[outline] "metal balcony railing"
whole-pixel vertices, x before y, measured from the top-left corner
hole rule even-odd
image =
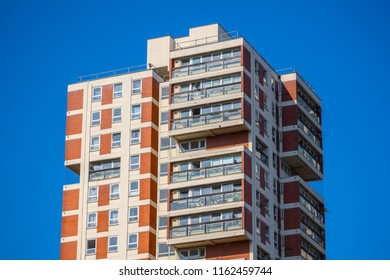
[[[120,175],[120,167],[116,168],[114,168],[103,170],[95,171],[89,174],[89,180],[92,181],[106,179],[119,177]]]
[[[302,121],[298,120],[298,127],[307,135],[308,135],[310,139],[312,139],[315,144],[320,148],[321,148],[321,143],[320,141],[311,131]]]
[[[302,221],[301,220],[301,225],[300,227],[303,232],[304,232],[318,244],[322,247],[324,248],[324,237],[320,235],[311,228],[306,224]]]
[[[303,98],[298,95],[297,96],[297,103],[303,107],[309,114],[312,118],[314,120],[320,125],[321,125],[321,121],[319,116],[317,114],[303,99]]]
[[[239,83],[235,83],[221,86],[216,86],[203,89],[187,91],[183,92],[176,93],[172,95],[172,103],[178,103],[183,102],[200,99],[217,96],[234,93],[240,92],[241,90],[241,82],[237,82]]]
[[[225,111],[199,115],[189,117],[173,119],[171,123],[171,129],[174,130],[202,125],[213,123],[226,121],[233,120],[241,118],[241,108],[237,109],[233,109]]]
[[[301,195],[300,198],[300,203],[310,212],[322,222],[324,221],[323,215],[322,215],[318,209],[317,209]]]
[[[308,152],[300,145],[298,145],[298,151],[314,166],[318,171],[322,172],[322,168],[320,163],[316,161],[312,155]]]
[[[191,40],[179,43],[176,44],[176,50],[178,50],[195,47],[203,45],[207,45],[209,44],[221,42],[234,39],[240,38],[242,37],[240,33],[236,31],[232,31],[232,32],[223,33],[218,35],[201,38],[193,40]]]

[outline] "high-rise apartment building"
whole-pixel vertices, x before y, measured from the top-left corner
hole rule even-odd
[[[66,133],[65,166],[79,175],[79,183],[64,186],[62,220],[61,259],[319,259],[325,259],[324,201],[306,182],[323,179],[321,120],[321,102],[311,87],[294,71],[284,74],[276,72],[245,39],[235,32],[229,33],[217,24],[189,29],[189,36],[175,39],[169,36],[148,40],[147,65],[144,70],[126,69],[80,78],[80,82],[69,85]]]

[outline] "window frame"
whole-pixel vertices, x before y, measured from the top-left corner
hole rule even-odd
[[[92,127],[97,126],[99,126],[101,123],[101,111],[93,111],[91,115],[91,125]],[[98,119],[94,120],[94,115],[97,114],[98,114],[99,118],[98,116]]]
[[[96,86],[98,87],[93,87],[92,90],[92,102],[97,102],[102,100],[102,86]],[[98,89],[99,89],[100,93],[99,95],[95,95],[95,90]]]
[[[161,87],[161,100],[168,99],[169,97],[169,87],[167,86],[163,86],[165,87]],[[166,88],[166,93],[164,92],[165,90]]]
[[[108,243],[107,247],[108,249],[108,253],[111,253],[118,252],[118,236],[109,236],[108,239]],[[115,245],[111,245],[110,242],[112,239],[116,239],[116,243]]]
[[[121,98],[123,94],[123,83],[117,83],[113,84],[113,98]],[[119,85],[121,86],[121,90],[119,91],[115,91],[115,86],[118,86]],[[116,96],[116,94],[117,94],[119,93],[121,94]]]
[[[130,119],[133,120],[137,120],[141,118],[142,108],[141,104],[135,104],[131,106],[131,115]],[[139,107],[139,113],[134,113],[133,110],[135,107]]]
[[[121,132],[114,132],[113,134],[112,132],[111,143],[111,148],[120,148],[121,146]],[[114,141],[114,137],[116,136],[119,135],[119,142],[118,140]]]
[[[133,145],[139,144],[141,140],[141,129],[134,129],[130,131],[130,144]],[[132,133],[135,132],[137,132],[138,130],[138,138],[133,138],[133,137]]]
[[[129,181],[129,196],[139,196],[140,192],[140,181],[138,180],[131,180],[133,181]],[[132,190],[131,187],[132,189],[132,183],[137,183],[137,188],[136,190]],[[134,193],[136,194],[133,194]]]
[[[138,248],[138,233],[130,233],[128,236],[128,244],[127,249],[130,250],[137,250]],[[135,236],[136,237],[136,241],[134,242],[130,242],[130,240],[132,236]]]
[[[130,156],[130,170],[139,170],[140,168],[140,156],[139,154],[137,155]],[[132,159],[134,158],[138,158],[138,163],[132,163]]]
[[[167,111],[163,111],[162,113],[161,111],[160,118],[160,124],[163,125],[168,124],[169,120],[169,112]],[[166,119],[163,119],[163,115],[165,115],[166,113]]]
[[[87,229],[97,228],[97,224],[98,220],[97,222],[98,217],[97,212],[91,212],[87,214]],[[90,217],[92,216],[95,216],[95,221],[93,222],[90,221]]]
[[[94,187],[89,187],[88,190],[88,203],[93,203],[98,201],[98,194],[99,196],[98,187],[96,186]],[[91,189],[96,189],[96,196],[91,196],[90,193]],[[94,198],[96,199],[93,199]]]
[[[110,184],[110,200],[117,199],[119,199],[120,195],[120,190],[119,192],[120,187],[119,183],[112,183],[114,184]],[[118,191],[117,193],[113,193],[113,186],[118,186]]]
[[[128,223],[135,223],[139,221],[139,207],[130,207],[128,213],[129,214],[128,219]],[[132,216],[131,211],[135,209],[136,210],[136,214],[135,215],[133,214]]]
[[[136,80],[132,80],[132,87],[131,91],[132,95],[137,95],[142,93],[142,79],[134,79]],[[138,87],[134,87],[134,83],[136,82],[140,82],[140,86]]]
[[[92,238],[94,239],[87,239],[86,250],[86,255],[95,255],[96,253],[96,238]],[[93,245],[95,246],[91,247],[90,246],[90,241],[93,241]]]
[[[98,136],[91,136],[90,145],[90,152],[97,151],[101,150],[100,149],[100,135],[96,135]],[[93,145],[93,139],[96,138],[98,139],[98,144]]]
[[[109,226],[114,226],[119,224],[119,210],[117,209],[111,209],[113,210],[109,210]],[[117,218],[112,218],[111,214],[116,212],[117,214]]]
[[[112,123],[116,123],[121,122],[122,118],[122,107],[115,107],[117,108],[113,108],[112,111]],[[115,111],[117,110],[121,111],[120,112],[119,116],[115,116]]]

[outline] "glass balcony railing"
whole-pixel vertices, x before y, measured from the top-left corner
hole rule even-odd
[[[304,123],[299,120],[298,121],[298,126],[305,134],[309,136],[310,140],[311,138],[315,144],[320,148],[321,148],[321,143],[319,139],[314,135]]]
[[[303,222],[301,220],[301,227],[300,227],[303,232],[304,232],[320,245],[320,246],[324,248],[324,237],[320,235]]]
[[[242,201],[242,195],[241,190],[232,191],[228,192],[211,194],[200,196],[185,198],[175,199],[171,202],[170,207],[171,210],[178,210],[191,208],[195,208],[205,206],[220,204],[233,202]]]
[[[242,229],[242,218],[238,219],[234,219],[222,221],[218,221],[210,222],[199,224],[172,227],[170,231],[170,238],[174,238],[190,236],[202,234],[208,234],[210,233],[226,231]]]
[[[174,130],[185,128],[198,126],[208,124],[220,122],[238,119],[242,118],[241,117],[241,109],[233,109],[231,110],[230,110],[201,115],[194,116],[183,118],[173,119],[171,123],[171,129]]]
[[[260,159],[267,167],[269,163],[269,159],[267,155],[263,152],[256,150],[256,157]]]
[[[322,172],[322,168],[320,163],[316,161],[312,155],[308,152],[300,145],[298,145],[298,151],[314,166],[318,171]]]
[[[309,114],[318,124],[321,124],[320,118],[316,112],[312,109],[302,97],[298,95],[297,98],[297,100],[298,104],[302,106]]]
[[[241,167],[241,163],[234,163],[230,164],[202,168],[173,172],[171,176],[171,181],[172,183],[202,179],[211,177],[220,176],[238,173],[242,173]]]
[[[300,203],[310,212],[322,222],[324,221],[323,215],[322,215],[318,209],[317,209],[302,196],[300,196]]]
[[[106,179],[115,178],[120,176],[120,168],[118,167],[119,168],[114,168],[103,170],[98,171],[94,171],[94,172],[89,174],[89,180],[92,181]]]
[[[228,68],[239,66],[241,65],[241,60],[240,56],[236,56],[238,57],[231,57],[224,59],[213,61],[205,62],[198,64],[193,64],[185,66],[179,67],[174,68],[172,72],[173,77],[178,77],[192,75],[206,72],[215,71]]]

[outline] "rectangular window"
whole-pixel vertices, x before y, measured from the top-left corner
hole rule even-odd
[[[265,203],[264,208],[265,206],[265,211],[266,215],[270,216],[269,215],[269,200],[267,199],[265,199]]]
[[[181,152],[185,152],[197,150],[204,149],[206,146],[206,141],[203,139],[199,140],[197,140],[186,142],[181,142],[180,145],[180,150]]]
[[[97,213],[95,212],[91,213],[88,213],[87,220],[87,228],[95,228],[97,225]]]
[[[260,234],[260,219],[258,218],[256,218],[256,233],[259,234]]]
[[[119,197],[119,184],[111,184],[110,187],[110,199],[118,199]]]
[[[119,210],[110,210],[109,213],[109,225],[118,225],[119,221]]]
[[[108,238],[108,251],[109,253],[113,252],[117,252],[118,250],[118,237],[116,236],[112,236]]]
[[[278,208],[275,204],[273,208],[274,221],[276,221],[277,223],[278,217]]]
[[[269,188],[269,175],[268,171],[264,170],[264,175],[265,187],[268,188]]]
[[[161,125],[166,124],[168,124],[168,112],[162,112],[161,115]]]
[[[206,254],[205,253],[205,248],[195,248],[191,249],[187,249],[179,251],[178,255],[180,260],[187,260],[204,258]]]
[[[98,199],[98,188],[96,187],[90,187],[88,190],[88,201],[89,203],[94,202],[96,202]]]
[[[100,150],[100,136],[93,136],[92,138],[91,136],[90,151],[96,151]]]
[[[265,225],[266,242],[269,243],[270,243],[270,237],[269,234],[270,236],[270,231],[269,226]]]
[[[140,94],[142,91],[142,80],[134,80],[132,83],[132,94]]]
[[[265,93],[264,95],[264,110],[267,111],[268,111],[268,97]]]
[[[121,145],[121,133],[119,132],[117,133],[113,133],[112,136],[112,143],[111,147],[114,148],[120,147]]]
[[[138,234],[134,233],[136,234],[129,234],[128,239],[128,249],[130,250],[134,250],[138,248]]]
[[[159,193],[159,201],[160,203],[165,202],[167,202],[168,190],[166,189],[161,189]]]
[[[89,180],[92,181],[112,178],[119,177],[120,173],[120,159],[116,159],[114,160],[110,160],[94,162],[90,162],[89,167]]]
[[[277,179],[274,178],[273,181],[273,191],[274,195],[277,195]]]
[[[87,245],[86,254],[88,255],[92,255],[96,253],[96,239],[89,239],[91,240],[87,240]]]
[[[138,220],[138,207],[131,207],[133,208],[129,208],[129,221],[130,223],[137,222]]]
[[[138,155],[134,155],[136,156],[131,156],[130,159],[130,170],[135,170],[140,168],[140,156]]]
[[[161,97],[162,101],[164,99],[168,99],[169,97],[169,91],[168,87],[162,87],[161,90]]]
[[[117,98],[122,97],[122,83],[117,83],[119,84],[114,84],[113,89],[113,98]]]
[[[275,119],[276,117],[276,105],[273,101],[272,106],[272,115]]]
[[[93,88],[92,93],[92,102],[99,101],[101,100],[102,96],[102,88],[100,87],[95,87],[97,88]]]
[[[167,176],[168,174],[168,164],[166,163],[162,164],[160,166],[160,176]]]
[[[141,115],[141,105],[133,105],[131,108],[131,119],[140,119]]]
[[[161,138],[160,143],[160,150],[164,150],[177,148],[176,147],[176,143],[172,138],[168,137],[163,137],[165,138]]]
[[[140,142],[140,129],[134,129],[136,130],[132,130],[131,133],[131,138],[130,143],[133,144],[139,144]]]
[[[257,162],[255,165],[255,174],[257,179],[260,180],[260,166]]]
[[[274,127],[272,127],[272,139],[273,143],[277,144],[276,143],[276,128]]]
[[[256,191],[256,204],[259,208],[260,206],[260,193],[257,189]]]
[[[138,196],[139,194],[139,181],[130,181],[129,184],[129,196]]]
[[[166,243],[159,243],[159,251],[158,256],[160,257],[171,256],[175,255],[175,251],[172,247],[167,245]]]
[[[278,248],[278,233],[276,232],[274,232],[274,246],[277,250]]]
[[[273,166],[276,170],[277,164],[277,157],[275,153],[273,153]]]
[[[159,223],[158,225],[160,230],[168,228],[167,227],[167,217],[165,216],[160,216],[159,219]]]
[[[112,121],[113,123],[117,122],[121,122],[121,113],[122,111],[120,107],[118,108],[113,108],[112,115]]]
[[[96,112],[92,112],[91,125],[91,126],[95,126],[100,125],[100,116],[101,114],[100,113],[102,112],[98,111],[94,111]]]

